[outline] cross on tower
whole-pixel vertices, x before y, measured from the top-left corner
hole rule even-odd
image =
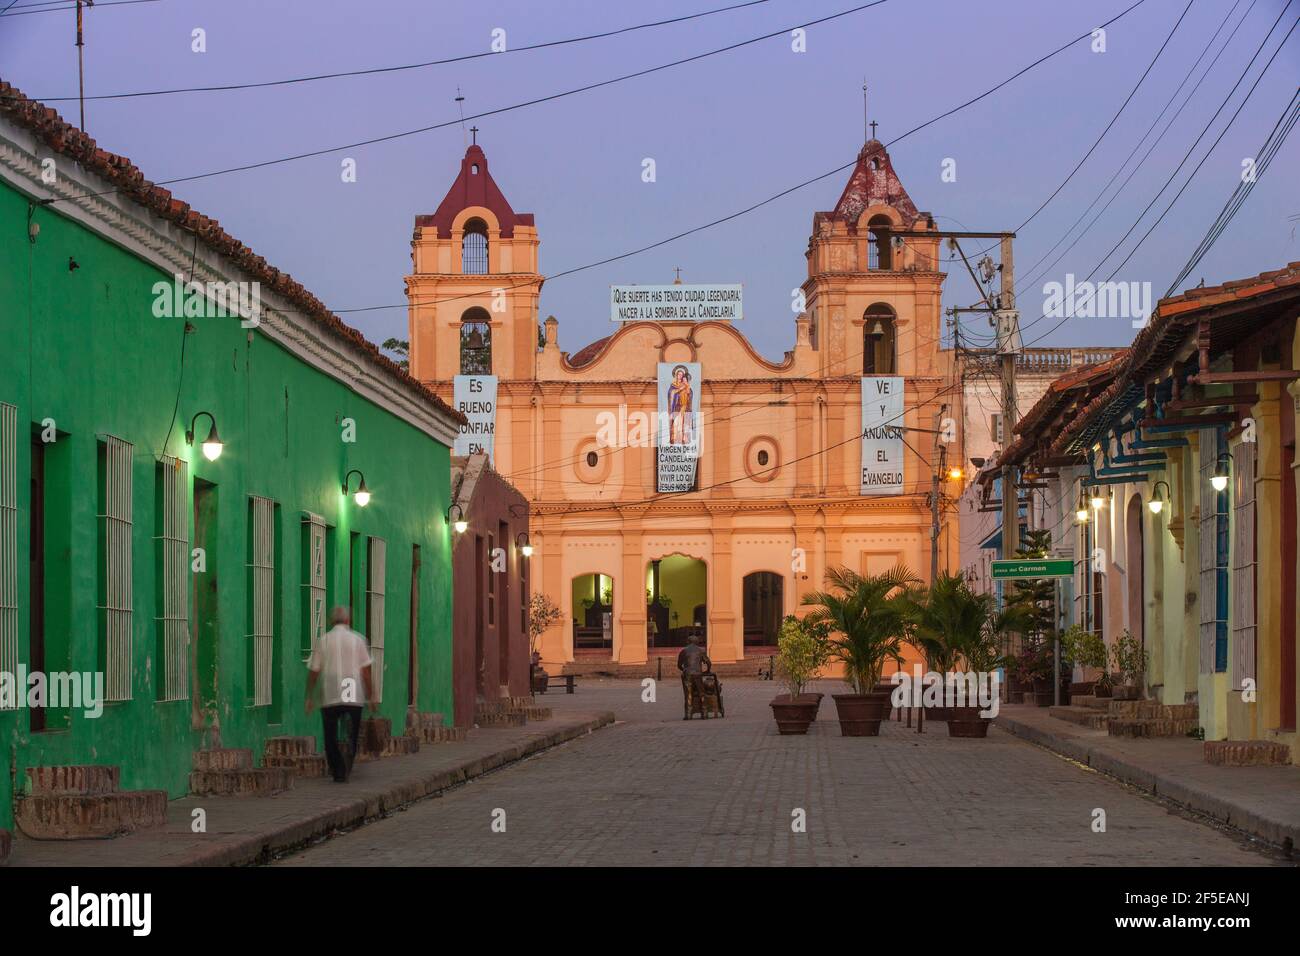
[[[871,138],[874,139],[876,138],[876,128],[878,124],[876,121],[871,121],[869,125],[870,125],[871,129]]]
[[[681,268],[676,266],[675,270],[676,278],[679,282],[680,280]]]
[[[473,126],[469,129],[472,135],[472,144],[476,144],[476,135],[479,130],[478,126]]]

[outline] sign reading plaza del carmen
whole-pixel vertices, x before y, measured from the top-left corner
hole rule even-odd
[[[455,375],[453,382],[454,408],[466,416],[467,423],[461,426],[454,445],[454,455],[461,456],[485,451],[491,462],[493,455],[495,424],[495,412],[497,400],[497,377],[493,375]]]
[[[860,495],[865,496],[899,495],[903,493],[903,449],[904,381],[902,377],[862,377],[861,384],[862,432],[861,437],[861,478]]]
[[[669,285],[611,285],[611,318],[612,322],[721,321],[737,321],[743,317],[742,286],[738,284],[673,284]]]
[[[700,428],[699,405],[700,365],[697,361],[657,364],[658,423],[657,492],[687,492],[694,488],[700,449]]]

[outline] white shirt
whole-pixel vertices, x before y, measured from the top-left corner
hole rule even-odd
[[[308,670],[320,674],[322,706],[354,705],[360,706],[367,702],[361,669],[371,665],[372,661],[365,639],[345,624],[337,624],[323,636],[308,661]]]

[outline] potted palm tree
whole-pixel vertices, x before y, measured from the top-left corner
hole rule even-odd
[[[852,693],[834,695],[842,736],[877,736],[881,722],[890,711],[890,693],[878,689],[885,662],[901,660],[901,649],[909,624],[904,593],[920,580],[906,567],[899,565],[889,571],[875,575],[861,575],[847,568],[833,568],[827,571],[828,590],[807,594],[802,602],[813,607],[805,619],[815,625],[825,626],[832,634],[831,658],[842,663]]]
[[[770,703],[780,734],[805,734],[809,726],[816,718],[822,696],[820,693],[805,693],[807,684],[828,661],[830,649],[825,626],[790,615],[784,618],[778,635],[775,668],[785,683],[787,693],[778,696]]]

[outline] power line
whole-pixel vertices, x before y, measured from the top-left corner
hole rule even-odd
[[[1294,0],[1288,1],[1225,98],[1190,147],[1178,165],[1119,241],[1102,258],[1085,279],[1089,281],[1121,246],[1172,182],[1232,97],[1250,71],[1288,9]],[[1123,260],[1110,274],[1105,281],[1109,281],[1131,258],[1181,195],[1237,117],[1295,28],[1295,22],[1269,59],[1229,121],[1171,202]],[[1075,310],[1069,309],[1061,321],[1025,345],[1041,340],[1052,333],[1072,317]],[[1048,317],[1045,312],[1022,328],[1028,328]]]
[[[205,92],[221,92],[292,85],[323,80],[400,72],[468,61],[476,59],[550,48],[616,36],[645,29],[676,24],[766,3],[771,0],[748,0],[744,2],[687,15],[628,26],[613,30],[516,47],[510,47],[500,52],[488,51],[408,64],[317,74],[267,81],[104,94],[87,98],[97,100],[122,99]],[[35,97],[43,102],[57,102],[77,98],[73,97]]]
[[[1065,178],[1038,208],[1012,231],[1018,232],[1031,222],[1060,192],[1080,169],[1097,148],[1130,103],[1170,42],[1190,10],[1195,0],[1188,0],[1187,5],[1151,61],[1110,121],[1088,150]]]
[[[62,12],[75,9],[75,3],[68,3],[62,6],[32,3],[16,7],[12,4],[0,13],[5,18],[27,15]],[[95,9],[118,6],[161,2],[161,0],[98,0],[94,4]],[[36,7],[45,5],[46,9],[23,9],[23,7]],[[64,100],[74,100],[78,97],[63,97]]]

